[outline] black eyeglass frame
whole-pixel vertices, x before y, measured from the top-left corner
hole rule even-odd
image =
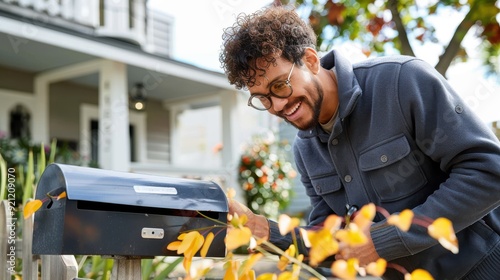
[[[291,75],[293,71],[295,64],[296,63],[293,63],[287,78],[286,80],[278,80],[274,82],[269,85],[270,91],[268,94],[254,94],[249,97],[247,105],[261,111],[269,110],[272,106],[272,101],[271,96],[273,96],[280,99],[284,99],[290,97],[293,93],[293,89],[290,80]],[[290,93],[286,96],[282,96],[278,95],[272,91],[273,85],[274,85],[278,83],[282,83],[283,81],[290,89]],[[256,107],[251,101],[255,98],[260,98],[258,99],[266,98],[269,102],[269,106],[262,108]],[[263,105],[265,104],[261,102],[262,106]]]

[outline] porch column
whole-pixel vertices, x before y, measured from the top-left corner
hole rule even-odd
[[[43,143],[49,145],[51,140],[49,138],[49,112],[48,103],[49,81],[42,77],[37,76],[34,80],[34,93],[36,110],[33,112],[32,119],[32,140],[36,143]]]
[[[236,165],[239,163],[238,158],[239,152],[236,143],[236,134],[241,130],[238,128],[237,99],[237,91],[222,91],[220,94],[221,99],[222,117],[222,138],[223,142],[222,157],[222,164],[225,169],[229,171],[228,174],[234,174],[234,170],[237,170]],[[230,186],[236,185],[236,177],[232,175],[231,182],[228,182]]]
[[[128,95],[126,65],[122,63],[108,60],[104,60],[100,71],[99,92],[99,129],[98,136],[99,140],[98,151],[99,168],[120,171],[129,171],[130,167],[130,151],[129,128],[128,101]]]

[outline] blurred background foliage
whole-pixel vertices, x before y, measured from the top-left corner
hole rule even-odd
[[[458,59],[464,61],[468,59],[468,54],[463,45],[464,37],[469,33],[482,42],[477,46],[482,55],[482,62],[486,67],[488,74],[498,74],[499,70],[500,40],[500,0],[447,0],[443,1],[427,0],[374,0],[363,0],[359,1],[347,0],[275,0],[274,5],[287,4],[294,5],[301,16],[309,21],[318,36],[317,46],[319,50],[328,50],[338,42],[351,41],[360,45],[363,52],[367,55],[380,55],[394,53],[415,56],[415,47],[424,44],[433,44],[438,46],[438,61],[434,68],[445,76],[447,70],[454,60]],[[457,13],[461,15],[462,19],[452,34],[444,36],[438,36],[439,31],[449,30],[451,22],[447,21],[451,13]]]
[[[291,183],[292,179],[296,176],[296,172],[286,155],[286,151],[291,150],[291,145],[286,141],[277,141],[272,134],[266,135],[255,135],[244,151],[240,158],[239,166],[238,179],[240,185],[244,192],[247,206],[255,213],[261,214],[267,217],[276,219],[281,211],[287,208],[293,195]]]

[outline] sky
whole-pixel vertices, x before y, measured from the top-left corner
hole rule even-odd
[[[192,0],[188,1],[170,0],[149,0],[149,4],[163,12],[169,14],[175,18],[174,25],[174,41],[173,58],[205,69],[222,72],[219,61],[219,54],[222,41],[222,29],[231,26],[240,13],[251,13],[271,3],[273,0]],[[485,122],[500,120],[500,88],[499,84],[493,81],[483,79],[482,74],[483,72],[479,58],[480,54],[476,50],[479,43],[473,36],[466,36],[464,43],[471,58],[468,62],[455,65],[450,67],[447,73],[447,77],[451,84],[479,116]],[[432,19],[435,25],[440,27],[436,29],[436,36],[444,42],[448,42],[462,16],[456,13],[451,12]],[[438,55],[442,50],[435,45],[428,44],[424,45],[414,44],[416,56],[433,65],[438,62]],[[348,54],[353,61],[361,59],[361,50],[351,44],[347,43],[336,47]]]
[[[175,42],[173,54],[175,59],[189,63],[207,69],[222,72],[219,61],[219,53],[222,42],[222,29],[231,26],[239,13],[250,13],[259,9],[272,2],[271,0],[194,0],[187,1],[171,0],[149,0],[149,4],[163,12],[171,15],[175,17],[174,30],[174,38]]]

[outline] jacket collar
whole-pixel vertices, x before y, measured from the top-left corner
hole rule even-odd
[[[336,50],[332,50],[321,58],[321,66],[326,69],[332,70],[334,67],[337,75],[339,102],[339,113],[338,118],[342,120],[350,115],[350,114],[354,109],[357,101],[362,92],[354,73],[353,67],[350,61]],[[307,130],[300,130],[297,135],[302,138],[308,138],[318,136],[324,142],[328,141],[330,134],[324,132],[320,125],[318,123],[314,128]],[[340,134],[342,130],[337,121],[331,134]]]

